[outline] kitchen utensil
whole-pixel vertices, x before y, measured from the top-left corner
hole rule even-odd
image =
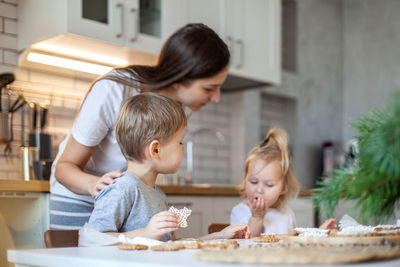
[[[8,123],[9,125],[8,116],[8,112],[2,111],[0,113],[0,143],[6,143],[9,138],[9,128]]]
[[[37,175],[34,171],[34,162],[37,162],[39,159],[39,152],[37,148],[35,147],[22,147],[20,148],[21,168],[21,176],[25,178],[23,179],[27,181],[34,179]]]
[[[25,147],[25,109],[26,108],[22,107],[21,112],[21,147]]]
[[[22,95],[19,95],[18,97],[11,106],[9,110],[9,112],[12,112],[13,113],[17,111],[27,103],[25,99]]]
[[[49,180],[51,171],[51,166],[53,162],[51,159],[48,159],[44,160],[40,159],[33,162],[33,169],[35,176],[36,179],[41,180]]]
[[[1,114],[1,119],[2,129],[1,133],[2,135],[0,139],[1,141],[6,143],[6,145],[4,149],[4,156],[6,157],[11,155],[12,151],[11,147],[11,143],[13,140],[13,114],[25,105],[26,101],[22,95],[19,95],[17,99],[15,100],[13,104],[9,104],[11,103],[10,98],[10,93],[11,95],[10,91],[8,94],[8,111],[2,111]]]
[[[10,73],[2,73],[4,74],[0,74],[0,113],[3,109],[2,108],[2,89],[7,85],[12,83],[15,79],[15,78],[14,74]]]
[[[41,107],[37,104],[34,104],[33,108],[32,127],[31,132],[29,135],[29,146],[38,147],[40,154],[40,160],[48,160],[52,158],[52,139],[51,135],[44,132],[47,120],[47,116],[48,108],[46,107]],[[39,110],[40,131],[37,129],[38,117],[38,108]]]
[[[0,134],[0,142],[4,143],[8,143],[11,138],[10,133],[11,130],[9,126],[10,124],[8,110],[3,110],[2,104],[2,91],[6,86],[7,85],[13,82],[15,78],[13,74],[11,73],[2,73],[4,74],[0,74],[0,115],[1,113],[0,120],[0,127],[1,125]],[[8,105],[10,105],[10,96],[8,93]],[[10,146],[8,145],[7,145],[5,150],[9,150]]]

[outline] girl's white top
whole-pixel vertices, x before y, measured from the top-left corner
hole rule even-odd
[[[266,233],[273,234],[271,233],[280,234],[284,234],[291,233],[295,226],[295,216],[292,210],[288,206],[285,210],[281,211],[273,208],[269,208],[264,218],[264,232],[262,233]],[[242,202],[235,206],[232,210],[230,224],[238,223],[242,223],[247,224],[251,216],[251,211],[249,206],[242,201]]]
[[[63,152],[67,142],[71,134],[77,142],[85,146],[91,147],[95,147],[93,152],[84,169],[85,172],[98,176],[101,176],[108,172],[120,169],[124,171],[127,167],[127,163],[120,149],[115,136],[115,126],[117,117],[121,106],[126,99],[139,93],[135,88],[122,85],[110,80],[101,80],[96,82],[92,89],[84,101],[80,111],[74,122],[72,129],[66,138],[60,143],[58,154],[52,167],[52,173],[50,179],[50,189],[51,193],[88,201],[93,202],[92,196],[86,195],[79,195],[72,192],[57,181],[54,176],[57,163],[60,156]]]

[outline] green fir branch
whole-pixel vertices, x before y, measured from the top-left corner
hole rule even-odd
[[[358,211],[358,217],[364,222],[368,220],[372,220],[376,222],[382,222],[392,216],[400,201],[400,92],[396,92],[388,108],[380,110],[371,110],[367,115],[363,115],[350,125],[356,129],[358,140],[358,148],[359,152],[356,156],[356,165],[335,170],[331,178],[324,179],[319,185],[322,186],[315,189],[312,198],[327,216],[331,217],[338,204],[340,199],[349,200],[356,200],[353,209]]]

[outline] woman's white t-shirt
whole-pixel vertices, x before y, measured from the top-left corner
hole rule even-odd
[[[91,147],[96,146],[83,171],[97,176],[101,176],[108,172],[120,169],[124,171],[127,167],[127,163],[120,149],[115,136],[115,126],[117,117],[122,103],[128,98],[138,94],[138,91],[131,87],[125,86],[110,80],[101,80],[96,82],[84,101],[80,111],[69,134],[62,142],[59,147],[59,151],[52,167],[52,173],[50,179],[50,193],[66,196],[74,199],[78,199],[93,202],[92,196],[86,195],[80,195],[72,192],[57,181],[54,176],[56,165],[65,148],[67,142],[71,134],[77,142],[85,146]]]
[[[291,232],[295,227],[295,216],[293,212],[290,208],[286,208],[283,212],[273,208],[269,208],[264,218],[264,233],[286,234]],[[232,209],[231,216],[230,224],[239,223],[247,224],[251,216],[251,212],[250,208],[247,204],[242,201],[242,202],[237,205]]]

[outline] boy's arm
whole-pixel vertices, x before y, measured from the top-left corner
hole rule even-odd
[[[166,211],[161,211],[163,212],[158,213],[151,218],[148,224],[145,228],[138,229],[126,232],[123,234],[130,238],[139,237],[145,237],[159,240],[163,235],[178,229],[178,220],[176,216],[170,212]],[[114,236],[118,236],[121,232],[104,232],[107,234]]]
[[[127,185],[120,180],[120,181],[103,189],[95,199],[94,208],[90,217],[88,223],[97,230],[101,232],[113,232],[118,233],[126,219],[127,219],[131,210],[134,199],[136,192],[131,186]]]

